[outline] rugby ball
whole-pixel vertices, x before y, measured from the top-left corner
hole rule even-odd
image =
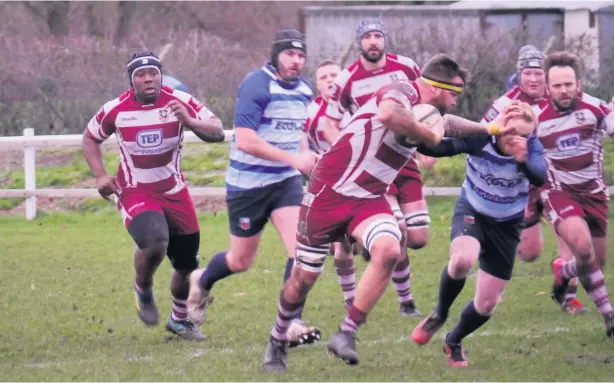
[[[419,104],[412,106],[411,110],[413,115],[416,120],[426,124],[427,126],[432,127],[441,121],[443,117],[438,109],[434,106],[430,104]],[[397,142],[405,146],[416,146],[420,143],[409,137],[405,136],[398,135]]]

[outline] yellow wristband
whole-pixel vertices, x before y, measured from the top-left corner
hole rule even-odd
[[[490,123],[488,127],[488,131],[490,135],[499,135],[503,129],[500,125],[493,122],[491,123]]]

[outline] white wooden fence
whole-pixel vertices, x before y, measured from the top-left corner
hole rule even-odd
[[[98,192],[95,188],[67,189],[54,188],[36,189],[36,150],[41,148],[80,147],[82,142],[82,135],[49,135],[35,136],[34,129],[28,128],[23,130],[23,136],[0,137],[0,150],[4,152],[8,150],[22,150],[24,154],[24,169],[25,189],[0,189],[0,198],[6,198],[17,197],[26,198],[25,215],[28,220],[35,219],[37,210],[36,197],[65,198],[75,198],[98,197]],[[461,188],[457,187],[424,187],[424,194],[430,196],[459,196]],[[225,188],[217,187],[195,187],[190,189],[191,194],[198,197],[217,196],[225,196]],[[202,142],[193,132],[185,132],[184,137],[184,142]],[[113,135],[101,145],[106,146],[117,146],[115,135]],[[233,135],[233,131],[225,131],[227,142]],[[613,195],[613,187],[609,187],[609,194]]]

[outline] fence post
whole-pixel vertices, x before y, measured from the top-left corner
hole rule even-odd
[[[29,146],[26,144],[24,151],[24,168],[25,190],[36,190],[36,167],[35,163],[36,149],[34,146]],[[31,196],[26,198],[26,209],[25,213],[27,221],[36,218],[37,210],[37,203],[36,196]],[[23,137],[34,137],[34,128],[27,128],[23,130]]]

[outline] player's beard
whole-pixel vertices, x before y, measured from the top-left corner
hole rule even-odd
[[[364,58],[368,61],[372,63],[376,63],[381,60],[385,53],[384,50],[380,50],[378,55],[373,57],[369,55],[369,51],[366,51],[362,50],[361,53],[363,57]]]
[[[446,106],[443,102],[437,102],[432,104],[440,113],[443,117],[448,111],[448,109]]]
[[[160,92],[160,89],[156,92],[151,94],[146,94],[142,92],[136,92],[135,90],[135,96],[137,100],[143,104],[154,104],[157,100],[159,96]]]
[[[292,82],[296,81],[299,75],[299,68],[285,68],[281,66],[279,71],[278,69],[278,71],[283,81],[288,82]],[[296,70],[295,74],[292,74],[292,70]]]
[[[575,94],[572,99],[569,106],[564,106],[554,99],[552,101],[555,107],[558,111],[563,112],[569,111],[575,108],[578,101],[578,97]]]

